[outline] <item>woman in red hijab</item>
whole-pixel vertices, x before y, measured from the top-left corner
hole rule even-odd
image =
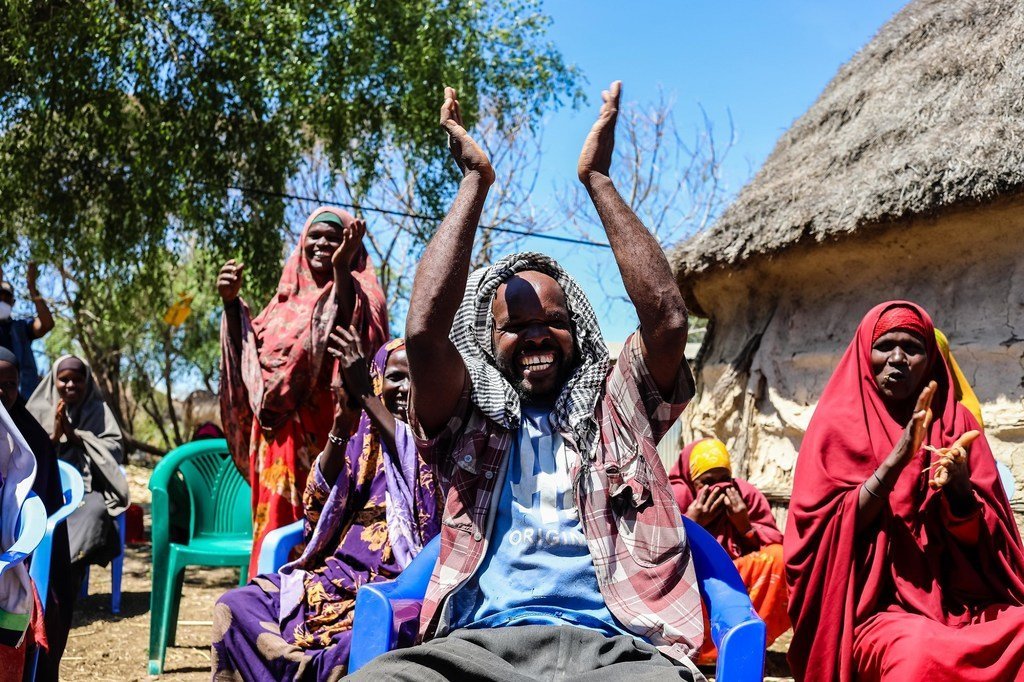
[[[745,480],[733,477],[730,456],[725,444],[715,438],[707,438],[687,444],[669,475],[675,497],[681,511],[713,535],[733,559],[758,614],[766,622],[768,646],[790,627],[782,548],[783,537],[773,518],[768,501],[758,489]],[[710,637],[705,637],[699,663],[712,663],[716,657],[716,650]],[[709,632],[707,619],[704,632]]]
[[[878,305],[866,315],[823,393],[799,453],[784,544],[794,635],[788,657],[797,680],[1024,680],[1024,556],[1019,535],[988,444],[972,414],[956,400],[951,372],[937,347],[932,321],[917,304],[898,301]]]
[[[326,359],[327,338],[336,325],[356,327],[366,348],[378,348],[389,339],[385,298],[362,240],[366,224],[342,210],[326,207],[315,210],[306,222],[298,245],[286,262],[276,295],[259,315],[252,318],[249,306],[240,297],[243,265],[230,259],[219,272],[218,289],[224,303],[221,332],[222,357],[220,398],[223,424],[234,461],[253,487],[254,542],[249,576],[254,575],[262,540],[269,531],[303,518],[301,499],[312,460],[325,446],[333,420],[333,400],[330,388],[331,362]]]

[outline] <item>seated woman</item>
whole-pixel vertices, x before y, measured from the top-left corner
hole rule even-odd
[[[214,679],[276,680],[295,679],[337,680],[346,673],[356,592],[361,585],[395,578],[440,528],[437,490],[431,473],[417,453],[411,431],[405,422],[409,401],[408,365],[403,340],[390,341],[377,352],[368,371],[356,329],[338,327],[330,339],[328,351],[338,359],[345,388],[335,385],[335,415],[327,446],[314,462],[304,495],[306,548],[300,558],[273,574],[257,576],[248,586],[227,592],[214,607],[213,668]]]
[[[64,503],[63,493],[55,448],[45,429],[35,420],[25,407],[25,401],[20,394],[20,365],[14,353],[0,346],[0,401],[9,414],[14,425],[35,457],[36,473],[32,488],[43,502],[48,516],[57,512]],[[45,602],[45,629],[46,649],[41,648],[36,674],[36,680],[58,680],[59,663],[66,644],[71,623],[72,609],[76,589],[67,578],[70,570],[70,559],[66,524],[60,524],[55,529],[50,564],[50,579],[48,595],[39,595]],[[27,655],[34,657],[36,651],[30,647]]]
[[[794,635],[788,655],[797,680],[1024,680],[1024,550],[988,444],[971,412],[957,400],[952,370],[939,350],[929,315],[917,304],[897,301],[879,305],[867,313],[822,395],[800,448],[784,544]]]
[[[69,588],[72,596],[77,594],[89,564],[105,565],[121,552],[120,539],[114,519],[129,506],[129,485],[120,467],[124,460],[122,434],[113,414],[104,401],[87,364],[78,357],[67,355],[55,361],[50,372],[37,387],[27,404],[28,411],[47,432],[56,448],[58,457],[76,467],[84,478],[85,494],[82,504],[66,521],[70,547],[71,567]]]
[[[708,438],[687,444],[669,476],[680,511],[712,533],[731,556],[750,595],[754,608],[767,625],[767,642],[768,646],[790,627],[782,548],[782,536],[771,514],[769,503],[763,494],[747,481],[733,477],[730,456],[726,446],[718,439]],[[700,655],[701,663],[713,661],[717,654],[711,637],[707,636]],[[705,633],[709,631],[705,622]]]

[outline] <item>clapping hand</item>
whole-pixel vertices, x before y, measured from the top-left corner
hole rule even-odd
[[[343,383],[350,401],[350,407],[356,407],[355,401],[362,397],[372,395],[372,386],[369,374],[369,366],[364,353],[358,333],[353,325],[346,329],[339,324],[328,338],[327,351],[339,361],[339,377]]]
[[[361,219],[355,219],[351,225],[343,228],[341,244],[332,255],[331,259],[335,282],[339,277],[351,271],[352,265],[366,232],[366,222]]]
[[[486,154],[464,128],[456,92],[453,87],[445,87],[444,91],[445,99],[440,112],[440,123],[447,133],[449,150],[464,176],[476,171],[487,184],[493,183],[495,176],[494,171]]]
[[[903,433],[889,457],[889,462],[892,467],[902,470],[906,465],[920,449],[932,420],[931,402],[937,389],[936,381],[930,381],[921,392],[914,409],[912,418],[905,428]]]
[[[80,440],[76,435],[68,413],[67,404],[62,400],[58,400],[55,413],[54,432],[52,438],[53,443],[59,443],[63,435],[70,443],[78,443]]]
[[[929,481],[929,486],[936,491],[948,485],[955,495],[963,499],[970,494],[971,484],[967,453],[970,445],[981,433],[976,430],[971,430],[960,436],[950,447],[938,449],[927,447],[935,456],[932,464],[927,468],[932,470],[932,475]]]

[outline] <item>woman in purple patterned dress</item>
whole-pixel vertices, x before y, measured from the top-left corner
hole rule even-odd
[[[406,423],[408,402],[408,366],[402,339],[389,342],[377,352],[368,370],[356,330],[337,327],[328,349],[339,361],[339,380],[335,382],[335,417],[328,443],[313,465],[304,494],[306,549],[299,559],[283,567],[277,574],[258,575],[248,586],[227,592],[214,607],[212,664],[214,680],[336,680],[346,674],[356,591],[363,584],[393,579],[440,529],[438,494],[433,475],[417,454],[412,433]]]

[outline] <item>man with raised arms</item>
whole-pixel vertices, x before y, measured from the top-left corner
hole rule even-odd
[[[694,394],[693,379],[684,357],[688,315],[662,248],[616,191],[609,175],[621,86],[617,81],[604,93],[601,111],[584,144],[577,170],[603,224],[640,324],[612,368],[594,313],[580,286],[553,259],[538,253],[515,253],[469,275],[470,254],[484,202],[495,175],[487,157],[463,127],[456,92],[446,87],[441,116],[451,152],[464,175],[452,208],[427,247],[415,277],[406,330],[412,389],[412,422],[423,454],[450,484],[443,517],[442,545],[421,613],[422,645],[384,655],[356,674],[356,679],[438,680],[443,679],[527,680],[532,679],[703,679],[689,659],[703,639],[700,601],[680,515],[655,446]]]

